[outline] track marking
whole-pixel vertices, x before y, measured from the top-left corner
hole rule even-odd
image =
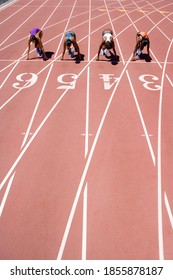
[[[143,13],[148,13],[150,11],[144,10],[140,10],[139,8],[138,12]]]
[[[164,195],[165,205],[167,210],[168,216],[169,217],[172,229],[173,229],[173,212],[172,214],[170,206],[167,196],[165,191]]]
[[[88,186],[86,183],[85,189],[83,195],[83,219],[82,238],[82,260],[86,260],[87,242],[87,198]],[[85,158],[86,158],[88,154],[89,142],[89,135],[90,137],[89,130],[89,111],[90,85],[90,66],[88,66],[87,71],[87,82],[86,101],[86,115],[85,134]],[[91,44],[90,40],[91,26],[91,0],[89,2],[89,17],[88,24],[89,22],[88,31],[88,35],[89,33],[88,40],[88,60],[90,60],[90,50]]]
[[[153,137],[155,135],[151,134],[148,134],[149,137]],[[146,137],[146,135],[144,134],[140,135],[143,137]]]
[[[22,149],[26,143],[27,140],[30,133],[31,128],[39,106],[44,93],[45,88],[47,84],[49,78],[52,70],[53,64],[51,65],[45,80],[40,94],[35,107],[31,118],[27,129],[25,135],[25,136],[22,143],[21,148]]]
[[[155,166],[156,162],[155,161],[155,157],[153,149],[149,138],[149,133],[148,135],[147,129],[145,124],[144,119],[142,115],[138,101],[133,87],[132,84],[128,71],[126,71],[126,72],[129,82],[131,89],[134,99],[137,109],[142,125],[144,132],[144,134],[146,138],[149,149],[151,156],[154,166]]]
[[[87,250],[87,208],[88,192],[88,187],[87,182],[84,190],[83,199],[83,220],[82,237],[82,260],[86,260]]]
[[[173,88],[173,83],[167,74],[166,73],[166,77],[170,83]]]
[[[0,86],[0,88],[1,90],[3,86],[10,76],[13,71],[17,66],[19,64],[19,60],[18,59],[14,66],[8,74]]]
[[[161,153],[161,133],[162,113],[163,93],[164,83],[165,77],[166,65],[168,57],[173,41],[173,39],[172,39],[170,44],[166,55],[165,62],[162,73],[161,84],[160,96],[159,105],[158,125],[158,228],[159,248],[159,256],[160,260],[163,260],[164,258],[164,254],[163,235],[163,227],[162,206],[162,175],[161,177],[162,171],[161,173],[162,169],[161,160],[162,162]]]
[[[7,187],[5,191],[5,193],[2,200],[0,207],[0,218],[1,218],[5,205],[6,201],[12,185],[15,174],[15,172],[14,172],[9,181]]]
[[[87,69],[87,82],[86,99],[86,116],[85,133],[85,159],[88,153],[89,139],[89,115],[90,93],[90,65]],[[91,0],[89,2],[89,15],[88,24],[89,22],[88,31],[88,35],[89,33],[88,40],[88,59],[90,62],[90,58],[91,42],[90,38],[91,28]]]

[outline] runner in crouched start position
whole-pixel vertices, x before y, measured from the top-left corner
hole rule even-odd
[[[142,52],[145,46],[147,46],[147,53],[149,57],[150,53],[150,42],[148,34],[145,32],[138,32],[136,36],[136,43],[135,48],[133,52],[133,53],[132,61],[139,60],[141,58]]]
[[[97,59],[95,60],[99,60],[99,58],[100,54],[105,56],[106,58],[107,56],[107,54],[110,53],[111,55],[110,50],[112,49],[115,56],[116,56],[115,44],[114,43],[113,37],[113,33],[111,29],[105,29],[102,33],[102,41],[99,47]]]
[[[41,29],[37,28],[33,28],[30,32],[30,35],[28,39],[28,47],[27,56],[27,60],[29,60],[29,56],[31,44],[32,43],[34,44],[36,51],[41,58],[42,56],[44,60],[47,60],[47,56],[46,56],[42,42],[43,31]]]
[[[67,53],[72,56],[70,57],[73,58],[74,58],[75,54],[76,51],[79,58],[80,60],[81,56],[80,51],[77,41],[76,43],[76,34],[74,32],[70,31],[68,32],[66,32],[65,35],[63,47],[62,59],[61,57],[62,61],[63,60],[65,52],[67,49]]]

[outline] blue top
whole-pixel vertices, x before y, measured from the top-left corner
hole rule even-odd
[[[74,32],[67,32],[65,35],[66,41],[69,40],[70,40],[71,37],[74,37]]]

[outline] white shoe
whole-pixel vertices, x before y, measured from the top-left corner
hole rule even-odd
[[[106,56],[108,54],[109,50],[107,49],[102,50],[101,48],[101,53],[100,51],[101,55]]]
[[[140,48],[136,51],[136,55],[140,56],[142,53],[141,49]]]

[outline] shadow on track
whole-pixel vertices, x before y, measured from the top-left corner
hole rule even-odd
[[[147,54],[141,54],[140,56],[140,60],[145,60],[147,62],[151,62],[152,58]]]
[[[45,52],[45,53],[48,59],[51,59],[53,54],[54,54],[54,52],[48,51]]]
[[[80,57],[79,55],[75,55],[72,57],[70,58],[72,59],[68,58],[62,59],[65,61],[75,61],[76,64],[78,64],[82,61],[84,61],[85,54],[84,56],[84,54],[80,54]]]
[[[120,60],[118,55],[114,55],[111,51],[109,51],[110,55],[104,55],[104,57],[108,60],[103,59],[99,59],[99,61],[102,61],[109,62],[113,65],[117,65]]]

